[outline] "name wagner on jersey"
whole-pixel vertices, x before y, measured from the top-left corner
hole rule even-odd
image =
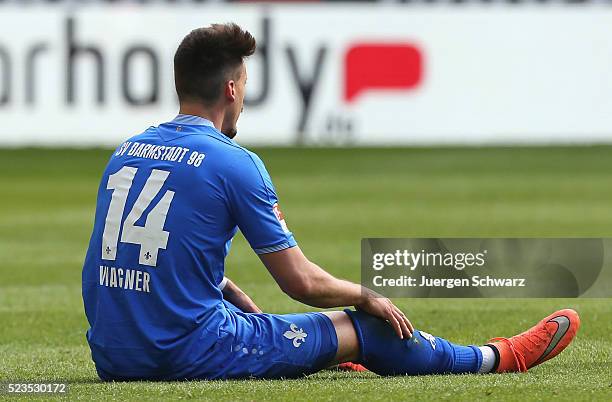
[[[102,286],[132,290],[150,293],[150,275],[148,272],[139,270],[119,268],[100,265],[99,268],[99,284]]]

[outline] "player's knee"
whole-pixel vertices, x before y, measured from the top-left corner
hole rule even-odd
[[[323,312],[324,316],[325,315],[330,319],[335,329],[338,342],[338,348],[334,363],[340,363],[350,361],[356,361],[359,356],[359,343],[355,328],[349,316],[345,312],[339,311]]]

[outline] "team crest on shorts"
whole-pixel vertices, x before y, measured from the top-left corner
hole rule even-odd
[[[283,336],[293,342],[293,346],[297,348],[304,342],[307,335],[302,328],[298,328],[294,323],[291,323],[289,331],[284,332]]]

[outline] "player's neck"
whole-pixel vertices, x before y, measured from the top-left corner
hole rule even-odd
[[[224,117],[224,112],[215,108],[206,108],[200,105],[196,104],[181,104],[179,110],[179,114],[183,114],[196,116],[204,118],[212,122],[214,126],[218,130],[220,130],[222,126]]]

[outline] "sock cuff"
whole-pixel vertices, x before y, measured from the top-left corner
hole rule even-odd
[[[491,372],[497,372],[499,366],[500,360],[501,359],[499,351],[494,345],[490,344],[483,345],[492,349],[495,355],[495,362]]]
[[[481,366],[483,358],[482,353],[478,347],[472,345],[468,346],[458,346],[454,345],[455,357],[453,369],[453,372],[458,373],[464,373],[468,372],[473,373],[477,373]]]

